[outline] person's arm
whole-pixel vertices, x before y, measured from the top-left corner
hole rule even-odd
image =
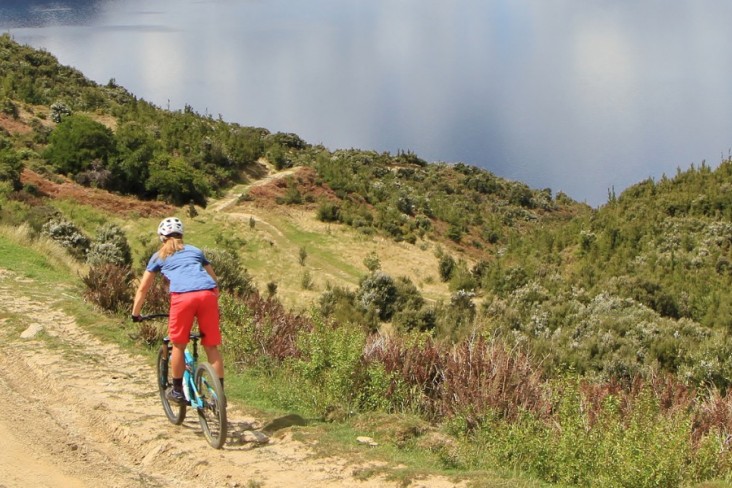
[[[213,270],[212,266],[209,264],[205,264],[204,267],[205,271],[209,274],[216,284],[216,288],[214,289],[218,297],[219,289],[218,284],[218,280],[214,271]]]
[[[203,266],[205,270],[218,285],[218,280],[214,271],[210,263]]]
[[[149,289],[153,283],[156,275],[156,273],[146,270],[141,279],[134,300],[132,311],[132,317],[139,317],[146,296]]]

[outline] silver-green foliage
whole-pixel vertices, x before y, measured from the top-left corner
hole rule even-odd
[[[91,244],[90,248],[87,255],[87,262],[91,265],[98,265],[104,263],[114,264],[120,266],[130,266],[132,262],[131,250],[124,231],[117,225],[112,223],[101,225],[97,231],[96,238]]]
[[[41,231],[42,235],[46,236],[60,244],[73,256],[80,260],[85,259],[91,243],[90,239],[71,221],[61,218],[55,218],[44,224]]]

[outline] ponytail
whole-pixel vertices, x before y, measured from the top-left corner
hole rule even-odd
[[[163,243],[157,254],[160,260],[164,260],[171,255],[179,251],[184,249],[184,243],[181,235],[173,234],[169,236],[163,237]]]

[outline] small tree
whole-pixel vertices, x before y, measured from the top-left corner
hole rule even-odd
[[[440,278],[444,283],[450,280],[456,267],[456,261],[451,255],[442,253],[439,257],[438,269]]]
[[[398,292],[397,287],[392,277],[380,271],[376,271],[362,280],[356,296],[356,300],[359,305],[364,311],[375,313],[378,318],[383,321],[389,320],[395,311],[395,304],[397,300]]]
[[[189,218],[193,218],[199,215],[198,214],[198,213],[195,206],[195,204],[192,199],[189,203],[188,208],[188,214]]]
[[[56,102],[50,106],[51,116],[51,120],[57,124],[61,122],[66,117],[72,115],[72,113],[68,106],[60,102]]]
[[[363,263],[368,270],[372,273],[380,269],[381,268],[381,264],[377,254],[372,251],[364,258]]]
[[[271,298],[275,296],[277,292],[278,286],[276,282],[272,281],[267,283],[267,288],[268,296]]]
[[[217,276],[220,289],[234,294],[243,295],[247,295],[255,290],[252,278],[247,271],[241,264],[239,256],[231,250],[205,248],[204,252],[207,258],[210,262]]]
[[[305,265],[305,262],[308,255],[307,251],[305,247],[300,247],[299,250],[298,260],[300,265],[303,266]]]
[[[303,290],[312,290],[314,286],[313,280],[310,271],[306,269],[303,273],[301,280],[301,286]]]
[[[22,172],[24,164],[16,152],[9,147],[3,149],[3,141],[0,139],[0,181],[8,181],[12,187],[13,190],[20,190],[22,187],[20,176]]]

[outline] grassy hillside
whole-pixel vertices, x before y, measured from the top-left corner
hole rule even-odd
[[[264,402],[326,420],[360,423],[371,415],[408,415],[416,424],[388,437],[398,452],[431,452],[443,468],[465,472],[500,465],[545,481],[572,485],[673,486],[729,477],[732,472],[727,436],[732,430],[726,391],[732,378],[729,347],[732,215],[732,160],[715,168],[693,167],[657,181],[640,182],[595,210],[548,189],[538,190],[465,164],[426,163],[413,153],[388,154],[365,150],[331,150],[309,144],[299,137],[217,120],[187,110],[172,112],[147,104],[114,83],[98,86],[44,52],[18,45],[7,36],[0,36],[0,225],[22,228],[28,243],[49,238],[64,247],[84,280],[77,284],[89,302],[123,318],[128,311],[135,278],[156,244],[152,233],[161,217],[174,214],[186,220],[186,240],[206,249],[223,281],[222,312],[228,364],[242,366],[242,377],[257,384]],[[155,341],[158,330],[139,330],[139,341]],[[150,305],[164,307],[164,289]]]

